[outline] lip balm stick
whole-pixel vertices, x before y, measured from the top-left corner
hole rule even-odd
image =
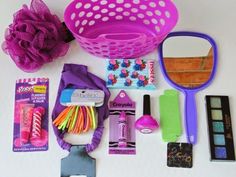
[[[31,141],[37,141],[41,139],[41,124],[43,116],[45,112],[45,109],[42,107],[37,107],[39,108],[35,108],[33,111],[32,129],[31,134]]]

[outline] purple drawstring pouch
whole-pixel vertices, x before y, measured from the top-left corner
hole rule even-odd
[[[90,152],[97,148],[101,140],[101,139],[103,132],[104,127],[103,123],[106,118],[107,118],[109,113],[108,106],[108,101],[110,96],[110,92],[109,91],[106,87],[106,82],[101,79],[95,75],[87,71],[87,66],[82,65],[70,64],[65,64],[62,73],[57,96],[55,105],[53,111],[52,116],[52,120],[56,119],[56,118],[65,108],[66,107],[60,104],[60,96],[63,89],[73,88],[74,89],[90,89],[101,90],[105,93],[104,104],[100,107],[96,108],[97,113],[98,117],[98,124],[96,129],[93,135],[92,142],[85,147],[87,152]],[[59,130],[57,127],[53,125],[54,132],[57,137],[57,140],[59,144],[62,148],[67,150],[69,151],[72,145],[64,141],[63,138],[66,132],[66,131]]]

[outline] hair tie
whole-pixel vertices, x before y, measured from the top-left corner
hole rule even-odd
[[[95,109],[91,106],[68,106],[70,107],[66,107],[53,122],[54,125],[59,129],[63,131],[66,130],[68,133],[79,134],[83,132],[87,132],[91,129],[95,129],[97,127],[96,116],[94,110]]]
[[[92,129],[96,129],[97,125],[96,117],[95,108],[94,107],[90,107],[91,108],[92,120],[92,124],[93,122],[92,127]]]

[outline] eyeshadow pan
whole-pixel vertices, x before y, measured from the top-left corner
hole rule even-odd
[[[211,98],[210,99],[211,107],[214,108],[221,108],[221,99],[218,97],[213,97]]]
[[[214,134],[214,144],[217,145],[225,145],[225,139],[224,135],[222,135]]]
[[[218,158],[222,158],[226,159],[227,157],[226,148],[224,147],[215,147],[215,157]]]
[[[213,127],[213,132],[219,133],[223,133],[224,131],[224,126],[223,122],[215,122],[215,121],[212,123]]]
[[[236,161],[235,152],[232,128],[230,109],[229,98],[228,96],[214,95],[207,95],[205,98],[206,102],[207,114],[208,124],[208,128],[210,148],[210,159],[213,161]]]
[[[223,119],[222,112],[221,110],[211,110],[212,118],[214,120],[222,120]]]

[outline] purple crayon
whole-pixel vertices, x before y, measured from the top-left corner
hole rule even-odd
[[[119,134],[118,143],[118,147],[127,147],[127,119],[126,115],[124,111],[122,111],[120,115],[118,124],[119,128]]]

